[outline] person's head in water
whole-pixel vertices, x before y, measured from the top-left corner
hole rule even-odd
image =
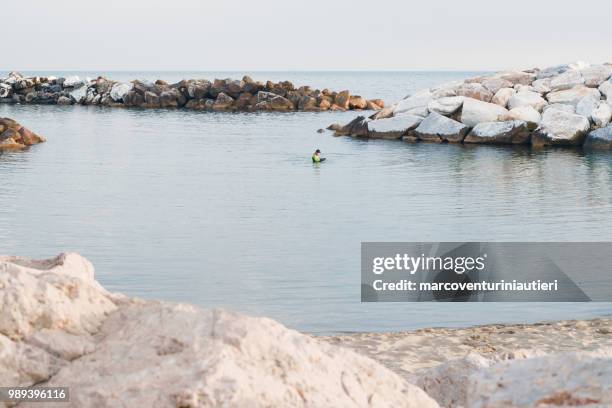
[[[315,155],[320,156],[321,152],[318,148],[315,152]]]

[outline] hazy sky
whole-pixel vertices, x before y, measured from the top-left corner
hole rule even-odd
[[[247,0],[243,1],[167,0],[19,0],[2,2],[1,44],[3,57],[0,66],[4,70],[225,70],[430,70],[486,70],[550,65],[578,60],[594,62],[612,61],[612,0],[551,1],[535,0],[425,0],[414,2],[398,0]]]

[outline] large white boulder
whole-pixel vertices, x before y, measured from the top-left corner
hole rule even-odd
[[[524,121],[528,123],[530,128],[535,128],[540,123],[541,119],[541,114],[531,106],[522,106],[510,110],[507,115],[501,117],[500,120],[507,121],[513,120],[517,120]]]
[[[112,87],[110,93],[110,97],[114,100],[112,101],[118,102],[122,101],[124,96],[130,91],[134,88],[132,83],[115,83]]]
[[[460,121],[469,127],[475,127],[478,123],[498,121],[501,116],[507,114],[508,110],[499,105],[485,102],[471,98],[465,98],[464,101]]]
[[[537,79],[545,79],[555,77],[569,70],[570,68],[568,64],[561,64],[563,65],[559,65],[545,68],[537,72]]]
[[[585,81],[582,75],[579,71],[571,70],[552,78],[550,83],[551,91],[555,92],[570,89],[580,85],[584,85]]]
[[[421,114],[427,111],[427,106],[432,99],[433,98],[431,93],[428,89],[423,91],[420,91],[406,98],[399,101],[395,106],[393,112],[394,116],[404,113]]]
[[[486,122],[477,124],[464,139],[464,143],[508,144],[525,144],[529,142],[531,135],[527,122],[515,120],[514,121],[498,122]]]
[[[532,84],[533,87],[535,92],[537,92],[541,94],[545,94],[549,92],[551,92],[551,78],[542,78],[544,79],[539,79],[534,81]]]
[[[600,104],[600,100],[592,96],[588,96],[581,99],[576,106],[576,113],[590,119],[592,113],[598,108]]]
[[[516,93],[516,91],[512,88],[502,88],[496,92],[491,101],[493,103],[499,105],[503,107],[507,107],[509,101]]]
[[[532,136],[532,143],[534,146],[555,145],[581,145],[590,127],[590,123],[588,119],[583,116],[555,109],[548,109],[543,113],[541,123]]]
[[[612,80],[609,80],[604,82],[599,86],[599,90],[609,101],[612,100]]]
[[[481,84],[476,82],[472,83],[467,83],[467,82],[455,88],[456,95],[475,99],[487,102],[490,102],[494,95],[495,94]]]
[[[515,94],[509,99],[508,104],[508,109],[512,109],[525,106],[530,106],[537,110],[537,111],[541,112],[548,103],[539,93],[530,91],[520,91]]]
[[[449,97],[444,97],[430,101],[427,107],[430,112],[435,112],[445,116],[451,115],[458,111],[462,106],[464,97],[460,96],[453,96]]]
[[[72,76],[68,76],[64,79],[63,86],[66,87],[79,87],[83,85],[83,80],[80,79],[79,76],[74,75]]]
[[[590,96],[596,99],[600,99],[602,94],[596,89],[583,86],[578,86],[571,89],[560,91],[552,92],[547,94],[547,99],[550,104],[554,104],[558,103],[563,104],[577,105],[580,100],[585,97]]]
[[[584,79],[584,84],[589,87],[598,87],[612,76],[612,66],[604,65],[595,65],[583,69],[580,71]]]
[[[505,88],[513,88],[513,83],[505,79],[496,77],[491,77],[482,81],[481,84],[493,94],[496,94],[500,89]]]
[[[612,350],[604,349],[599,351],[563,353],[498,363],[483,370],[477,371],[470,377],[465,406],[472,408],[490,408],[513,407],[519,408],[536,407],[612,407]]]
[[[544,111],[548,110],[549,109],[555,109],[564,111],[570,113],[576,113],[576,107],[575,105],[560,103],[553,103],[555,104],[550,104],[544,107]]]
[[[411,134],[424,141],[435,142],[449,142],[458,143],[462,142],[465,136],[469,132],[469,128],[463,124],[434,112],[431,112]]]
[[[506,80],[515,85],[519,84],[524,85],[531,85],[536,78],[536,74],[520,71],[506,71],[494,75],[494,77]]]
[[[380,119],[367,122],[368,130],[368,137],[378,139],[399,139],[409,131],[416,128],[423,120],[423,117],[410,114],[403,114],[389,118]]]
[[[591,119],[595,125],[595,126],[599,127],[603,127],[608,125],[612,119],[612,107],[608,104],[601,100],[597,108],[591,112]]]
[[[21,339],[43,329],[60,329],[68,333],[80,335],[95,333],[107,315],[116,309],[117,298],[104,290],[94,279],[94,268],[88,261],[77,254],[67,253],[47,261],[36,261],[15,257],[0,257],[0,329],[0,333],[12,339]]]

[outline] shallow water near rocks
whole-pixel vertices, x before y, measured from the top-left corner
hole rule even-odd
[[[49,140],[24,152],[0,153],[0,253],[47,258],[65,250],[79,251],[96,265],[98,280],[109,289],[137,296],[195,303],[207,307],[224,307],[274,318],[291,327],[314,333],[397,330],[434,326],[461,326],[500,322],[516,322],[593,317],[612,313],[612,305],[603,303],[577,304],[360,304],[360,241],[612,241],[612,154],[560,149],[533,151],[528,148],[418,144],[338,138],[315,132],[331,123],[350,121],[357,113],[209,113],[178,110],[148,110],[83,107],[0,105],[0,116],[12,117]],[[475,74],[471,73],[251,73],[255,79],[290,79],[297,83],[338,90],[346,88],[369,98],[381,97],[390,102],[416,89]],[[108,77],[127,80],[133,78],[238,77],[233,73],[108,73]],[[312,165],[309,155],[318,147],[328,159],[323,165]]]

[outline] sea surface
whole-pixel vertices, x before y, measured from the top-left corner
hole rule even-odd
[[[384,304],[360,303],[360,242],[365,241],[612,241],[612,154],[560,149],[533,151],[528,148],[411,144],[395,141],[366,141],[316,132],[332,123],[350,121],[357,113],[212,113],[177,110],[149,110],[70,106],[17,106],[0,104],[0,116],[12,117],[49,140],[26,151],[0,154],[0,253],[47,258],[64,251],[78,251],[95,263],[97,277],[106,288],[136,296],[194,303],[206,307],[223,307],[277,319],[290,327],[313,333],[402,330],[434,326],[464,326],[498,322],[530,322],[552,319],[584,318],[612,314],[612,303],[468,303],[436,303]],[[353,91],[366,97],[395,101],[417,89],[478,74],[459,72],[248,72],[254,79],[291,80],[297,85]],[[100,74],[119,80],[241,77],[243,73],[113,72]],[[318,147],[329,160],[322,165],[312,165],[310,155]],[[81,76],[97,77],[98,73],[76,73]]]

